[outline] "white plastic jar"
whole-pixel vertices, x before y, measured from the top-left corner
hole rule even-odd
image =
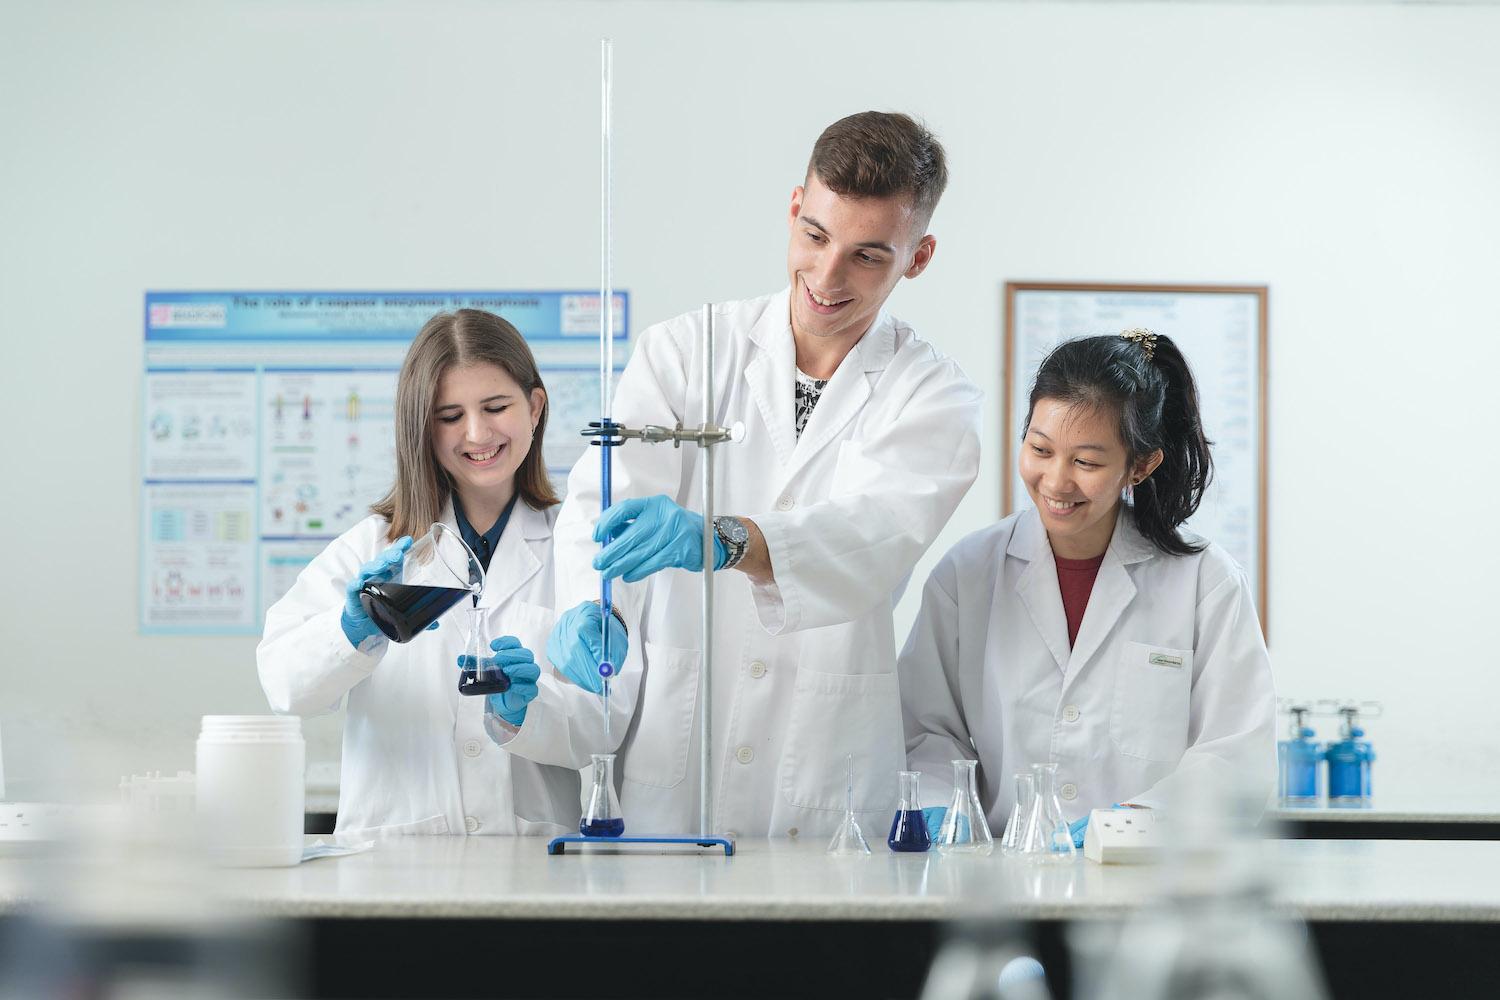
[[[303,842],[306,750],[299,716],[204,716],[196,750],[198,827],[204,848],[213,863],[237,867],[290,866],[300,862]]]

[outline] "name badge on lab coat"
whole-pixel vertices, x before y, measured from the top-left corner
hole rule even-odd
[[[1180,668],[1183,663],[1182,657],[1163,653],[1150,653],[1148,659],[1148,664]]]

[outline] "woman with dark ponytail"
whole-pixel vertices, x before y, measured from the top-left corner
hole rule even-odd
[[[1035,762],[1055,762],[1061,801],[1080,845],[1090,810],[1120,804],[1155,808],[1170,799],[1177,775],[1199,769],[1263,799],[1275,781],[1274,692],[1267,652],[1245,573],[1222,548],[1183,529],[1212,477],[1212,461],[1190,365],[1170,338],[1143,330],[1064,342],[1043,361],[1032,389],[1017,466],[1033,506],[963,539],[937,564],[924,589],[921,610],[898,664],[909,766],[945,784],[954,759],[980,759],[980,795],[992,828],[1003,826],[1012,805],[1011,775]]]

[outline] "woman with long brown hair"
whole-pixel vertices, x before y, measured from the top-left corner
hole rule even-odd
[[[541,447],[549,407],[534,357],[515,326],[488,312],[465,309],[433,316],[414,339],[401,369],[396,398],[397,475],[393,487],[365,519],[338,538],[303,570],[292,589],[270,609],[257,655],[260,679],[272,707],[279,713],[313,715],[334,711],[347,694],[338,832],[554,834],[576,829],[580,814],[578,772],[515,757],[498,746],[518,732],[540,688],[571,686],[532,653],[543,649],[555,621],[552,528],[558,504],[546,471]],[[436,522],[456,530],[485,569],[483,590],[471,610],[466,600],[408,643],[393,644],[368,617],[358,597],[367,582],[400,579],[407,549]],[[457,684],[471,620],[477,614],[492,642],[483,665],[506,674],[508,691],[463,698]],[[574,615],[584,642],[596,644],[601,625],[598,607]],[[625,635],[611,634],[612,648],[625,650]]]

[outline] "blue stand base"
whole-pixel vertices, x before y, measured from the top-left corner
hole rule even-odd
[[[594,848],[618,847],[622,845],[661,845],[678,848],[691,847],[713,850],[721,848],[726,856],[733,856],[735,849],[733,840],[718,836],[696,837],[591,837],[579,835],[556,837],[548,845],[548,855],[564,855],[569,844],[583,848],[582,853],[597,853]],[[609,853],[654,853],[638,848],[614,851]]]

